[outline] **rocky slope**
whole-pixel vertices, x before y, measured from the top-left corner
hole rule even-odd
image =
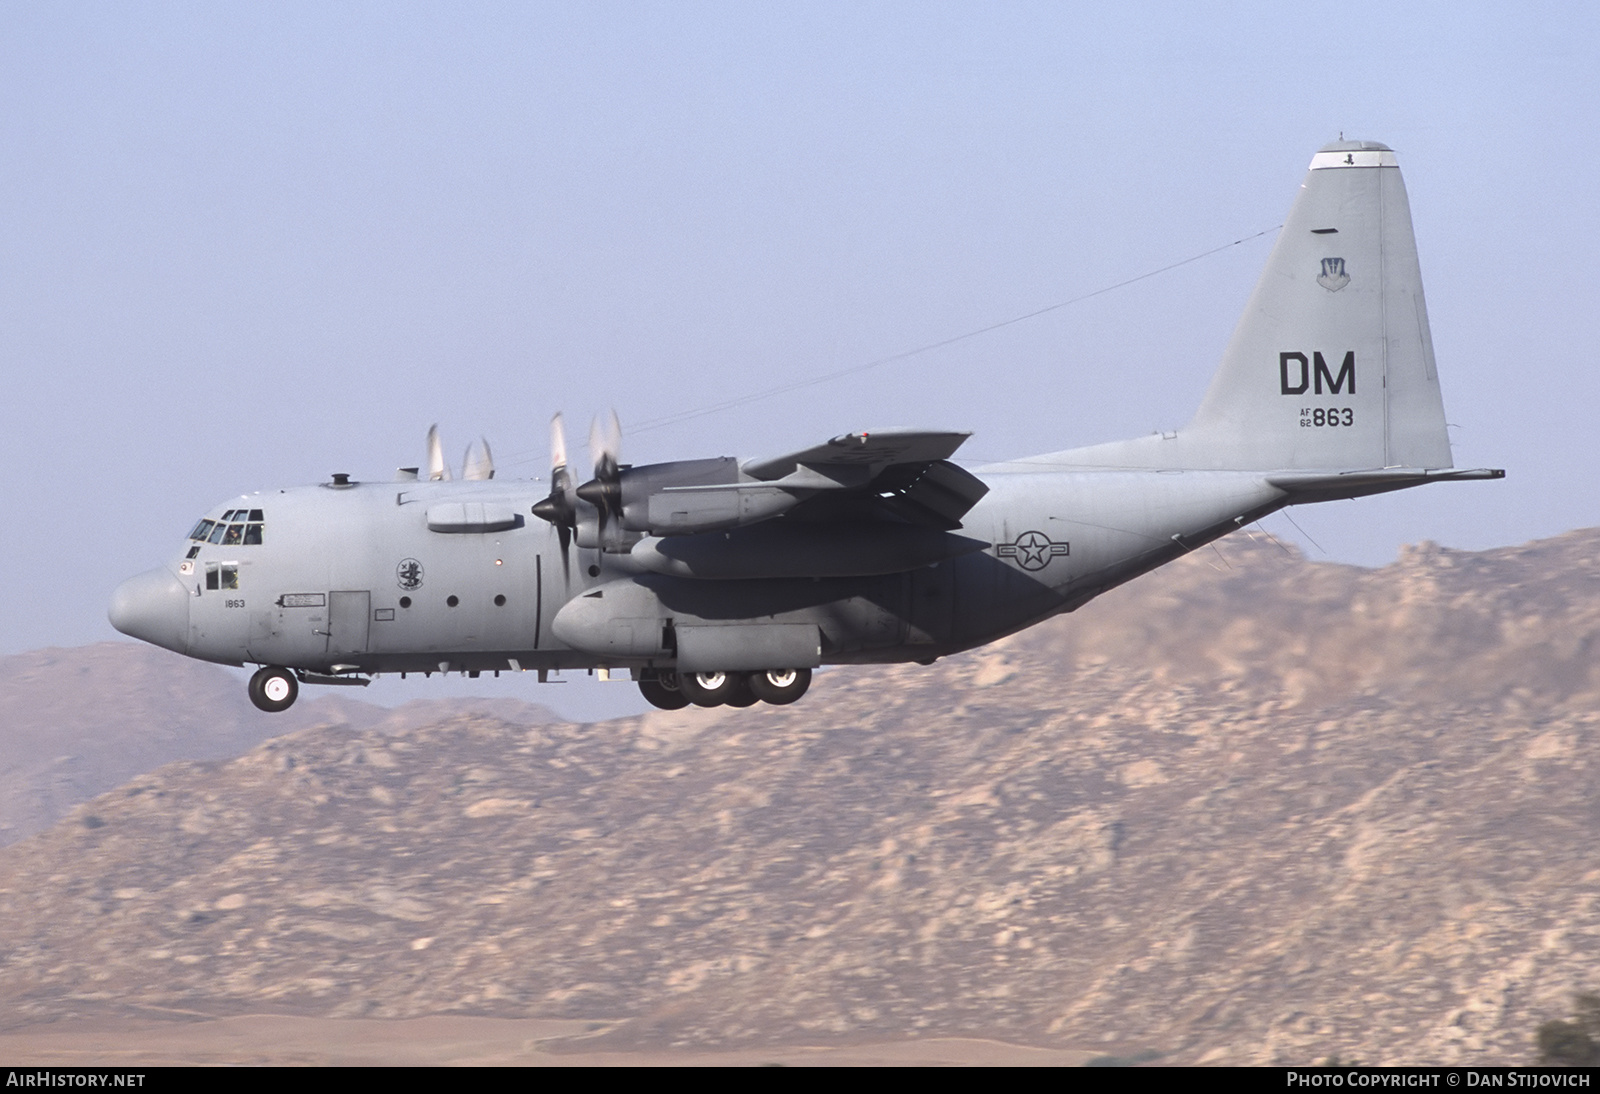
[[[428,724],[467,709],[524,725],[560,720],[544,707],[514,699],[415,700],[391,709],[349,697],[352,689],[317,689],[282,715],[266,716],[251,706],[241,681],[224,669],[139,643],[109,642],[78,648],[51,648],[0,658],[0,846],[42,830],[78,804],[154,767],[180,759],[214,760],[235,757],[273,736],[316,725],[342,723],[358,728],[400,729]]]
[[[235,760],[169,765],[84,805],[52,829],[0,852],[0,1009],[10,1026],[64,1017],[278,1013],[386,1017],[450,1014],[583,1018],[597,1024],[585,1046],[731,1046],[906,1037],[977,1036],[1181,1062],[1529,1062],[1536,1024],[1563,1014],[1573,988],[1595,988],[1600,935],[1600,782],[1593,762],[1600,719],[1600,532],[1472,555],[1423,545],[1379,572],[1307,562],[1269,542],[1227,541],[1040,628],[934,666],[827,672],[797,707],[664,714],[595,725],[520,725],[476,715],[398,731],[315,726],[265,743]]]

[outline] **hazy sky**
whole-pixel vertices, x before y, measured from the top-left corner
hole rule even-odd
[[[895,424],[974,429],[963,455],[982,462],[1182,425],[1194,409],[1273,240],[1270,234],[1169,273],[962,344],[707,416],[641,430],[652,421],[874,360],[1110,285],[1280,224],[1314,148],[1342,133],[1395,146],[1409,187],[1457,465],[1507,467],[1505,483],[1447,486],[1296,511],[1316,557],[1379,565],[1417,539],[1479,549],[1596,524],[1597,304],[1600,294],[1600,18],[1594,5],[1201,4],[324,4],[49,4],[0,8],[0,415],[5,445],[2,652],[107,639],[106,600],[117,581],[163,560],[206,508],[244,490],[322,480],[334,469],[373,479],[422,460],[425,429],[438,420],[453,459],[479,433],[492,441],[504,475],[544,475],[549,415],[563,408],[576,434],[609,405],[622,416],[627,460],[777,453],[860,427]],[[1267,527],[1299,540],[1281,516]]]

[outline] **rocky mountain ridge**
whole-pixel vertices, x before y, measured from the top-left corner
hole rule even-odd
[[[282,714],[268,717],[250,705],[242,682],[224,669],[139,643],[107,642],[79,648],[51,648],[0,658],[0,846],[41,831],[80,803],[148,770],[176,760],[215,760],[235,757],[271,737],[316,725],[337,724],[394,731],[427,724],[470,710],[517,724],[540,724],[562,720],[542,706],[510,698],[465,700],[417,699],[390,709],[350,697],[351,688],[322,689]]]
[[[1592,759],[1600,730],[1600,531],[1474,554],[1421,545],[1377,572],[1310,562],[1267,540],[1228,539],[1063,618],[936,666],[829,671],[794,708],[673,712],[592,725],[520,724],[472,714],[393,732],[323,724],[270,740],[234,760],[170,764],[80,807],[52,829],[0,851],[0,994],[11,1026],[75,1016],[298,1014],[406,1018],[438,1013],[589,1020],[585,1047],[729,1046],[975,1036],[1180,1062],[1305,1063],[1331,1056],[1389,1063],[1530,1063],[1537,1023],[1564,1014],[1570,991],[1594,987],[1600,938],[1600,783]]]

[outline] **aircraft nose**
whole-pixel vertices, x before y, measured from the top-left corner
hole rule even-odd
[[[138,575],[121,583],[114,592],[108,613],[109,620],[118,631],[158,646],[182,653],[187,651],[189,636],[189,592],[169,570],[158,568]]]

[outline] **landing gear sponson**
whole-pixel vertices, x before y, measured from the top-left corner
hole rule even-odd
[[[692,704],[701,707],[729,706],[747,707],[758,701],[776,705],[786,705],[799,699],[808,689],[812,673],[808,668],[751,672],[706,672],[684,673],[650,670],[638,680],[641,693],[653,706],[668,710],[682,709]]]

